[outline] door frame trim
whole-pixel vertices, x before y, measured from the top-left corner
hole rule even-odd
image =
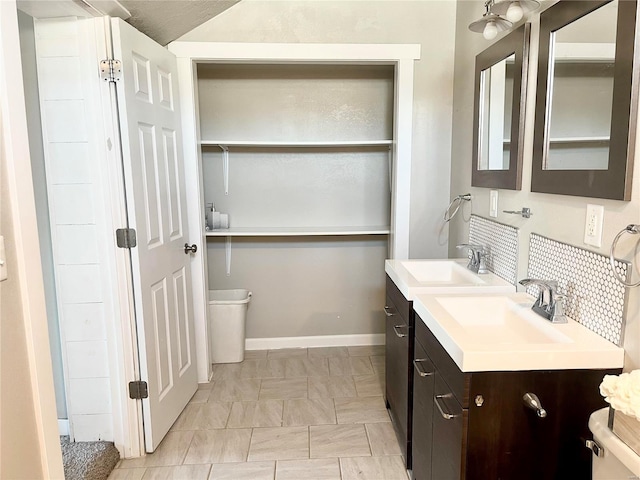
[[[198,382],[207,382],[211,373],[207,337],[208,275],[207,270],[206,239],[203,219],[204,215],[202,175],[200,170],[201,156],[199,132],[196,64],[209,62],[274,63],[326,63],[358,65],[375,64],[391,65],[395,66],[393,163],[392,180],[392,196],[389,243],[389,259],[408,259],[409,255],[413,105],[414,64],[420,57],[421,48],[420,44],[313,44],[185,42],[175,41],[169,44],[168,49],[177,56],[182,122],[184,158],[185,164],[185,182],[195,187],[187,191],[187,200],[189,215],[189,236],[203,246],[192,259],[192,283],[194,306],[194,322],[198,368]]]
[[[44,478],[63,478],[63,468],[57,421],[56,406],[50,350],[43,280],[31,168],[19,34],[16,2],[11,0],[0,2],[0,103],[1,115],[0,132],[2,136],[0,157],[2,162],[6,162],[6,181],[9,188],[8,196],[13,219],[13,236],[8,243],[9,251],[15,249],[16,261],[15,271],[9,271],[9,275],[19,283],[20,298],[15,301],[21,305],[23,315],[21,321],[25,331],[26,348],[32,396],[23,400],[32,403],[40,455],[41,469]]]
[[[109,357],[113,370],[111,374],[114,441],[124,459],[145,456],[142,404],[141,400],[130,399],[127,390],[128,383],[140,379],[132,272],[129,250],[115,247],[115,229],[127,225],[127,215],[124,179],[122,167],[123,160],[120,139],[116,91],[115,86],[111,83],[107,86],[96,77],[94,83],[96,90],[96,111],[101,112],[103,145],[107,145],[111,142],[112,148],[103,148],[103,174],[110,184],[105,190],[105,204],[110,206],[112,227],[114,232],[112,271],[112,290],[115,314],[120,321],[108,332],[110,347]],[[98,69],[99,61],[113,56],[111,37],[111,17],[91,18],[95,35],[95,56],[92,60]]]

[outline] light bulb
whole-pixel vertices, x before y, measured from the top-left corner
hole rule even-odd
[[[506,12],[506,18],[513,23],[515,23],[522,19],[524,15],[523,9],[519,2],[512,2],[509,6]]]
[[[486,25],[483,31],[483,37],[488,40],[492,40],[493,39],[497,36],[498,30],[498,29],[494,21],[489,21]]]

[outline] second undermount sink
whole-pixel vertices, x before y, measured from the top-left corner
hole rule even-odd
[[[547,370],[565,369],[622,368],[624,357],[623,349],[611,343],[570,318],[566,324],[553,324],[533,311],[531,307],[535,299],[525,293],[497,294],[474,293],[470,294],[421,294],[416,296],[413,305],[418,317],[429,329],[463,372],[482,371]]]
[[[465,329],[468,334],[475,337],[477,341],[482,343],[499,344],[512,343],[525,341],[529,343],[570,343],[571,339],[556,329],[531,310],[531,302],[518,302],[507,296],[483,296],[475,295],[460,297],[438,297],[437,301],[451,317],[456,322]]]
[[[461,284],[481,285],[485,283],[482,279],[480,275],[472,272],[459,263],[451,260],[433,261],[400,261],[401,265],[419,282]]]
[[[408,260],[385,260],[385,271],[407,300],[413,300],[416,295],[426,293],[470,293],[474,292],[497,293],[504,293],[515,292],[515,286],[493,273],[481,274],[474,273],[466,268],[467,259]]]

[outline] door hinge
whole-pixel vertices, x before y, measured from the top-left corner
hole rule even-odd
[[[121,80],[121,76],[122,66],[121,61],[112,59],[105,59],[100,62],[100,76],[103,81],[108,82],[116,82]]]
[[[129,397],[132,399],[144,399],[148,398],[148,387],[147,382],[143,381],[133,381],[129,383]]]
[[[122,228],[116,230],[116,234],[117,246],[120,248],[134,248],[137,244],[136,233],[135,229],[129,228]]]

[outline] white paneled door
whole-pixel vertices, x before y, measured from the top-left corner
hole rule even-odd
[[[185,244],[189,243],[187,221],[177,85],[176,60],[174,55],[120,19],[112,19],[113,56],[122,62],[121,80],[117,82],[117,92],[129,226],[137,231],[137,246],[131,249],[141,379],[148,383],[148,397],[142,401],[146,452],[154,451],[197,388],[189,254],[185,252]]]

